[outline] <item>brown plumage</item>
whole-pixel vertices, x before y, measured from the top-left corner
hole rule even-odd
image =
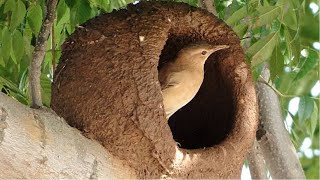
[[[208,57],[213,53],[219,50],[224,49],[230,47],[226,45],[211,45],[207,43],[202,42],[200,43],[193,43],[179,51],[177,57],[174,61],[167,64],[159,70],[159,79],[161,86],[162,91],[164,108],[166,113],[167,119],[178,110],[184,106],[192,100],[198,91],[203,81],[204,77],[204,65]]]

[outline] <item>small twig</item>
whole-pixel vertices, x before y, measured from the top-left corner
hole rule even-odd
[[[269,83],[260,75],[260,77],[259,75],[261,81],[258,81],[265,84],[271,88],[275,93],[284,98],[291,98],[298,97],[298,95],[287,95],[283,94],[274,87]],[[309,96],[309,98],[311,98],[315,100],[320,100],[320,98],[313,97]]]
[[[260,78],[259,82],[266,84],[268,86],[276,93],[280,96],[286,98],[293,98],[298,96],[290,95],[285,95],[283,94],[275,88],[270,84],[266,81],[268,80],[265,80],[261,75],[259,76]]]
[[[32,103],[31,107],[35,108],[39,108],[42,106],[41,89],[40,81],[41,71],[41,65],[45,56],[45,52],[47,40],[49,36],[51,27],[55,17],[55,12],[58,0],[49,0],[47,3],[46,15],[42,25],[41,28],[40,32],[38,36],[36,45],[33,54],[33,58],[30,64],[29,85],[30,83]]]

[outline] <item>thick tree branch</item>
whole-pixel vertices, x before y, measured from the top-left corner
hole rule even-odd
[[[52,110],[46,109],[37,110],[29,108],[0,92],[0,179],[80,179],[108,179],[137,178],[130,167],[122,165],[125,164],[113,156],[107,151],[97,142],[86,138],[82,136],[81,132],[67,125],[65,121],[57,116]]]
[[[41,65],[45,56],[45,52],[47,40],[48,39],[55,16],[55,12],[58,0],[48,0],[47,6],[46,15],[41,28],[40,32],[38,36],[36,45],[33,54],[33,58],[30,64],[30,69],[29,80],[31,91],[32,103],[31,107],[35,108],[39,108],[42,106],[41,89],[40,81],[41,71]]]
[[[260,125],[257,134],[257,139],[261,148],[265,161],[271,174],[272,178],[277,179],[305,179],[305,176],[294,147],[291,141],[288,133],[286,129],[283,121],[283,117],[281,111],[279,100],[276,93],[267,85],[265,83],[257,82],[257,88],[259,103]],[[261,75],[265,79],[270,79],[270,73],[268,68],[265,68]]]
[[[263,154],[262,156],[261,150],[256,140],[253,145],[252,148],[248,154],[247,159],[251,175],[252,179],[267,179],[266,167],[264,161]]]

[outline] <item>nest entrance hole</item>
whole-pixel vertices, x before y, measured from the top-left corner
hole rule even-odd
[[[220,143],[226,138],[231,131],[235,121],[234,116],[235,108],[234,110],[233,96],[230,88],[228,88],[226,82],[224,81],[223,74],[218,68],[217,63],[219,63],[218,51],[210,56],[205,65],[205,76],[204,81],[199,91],[192,101],[190,101],[187,105],[183,107],[170,117],[168,123],[172,132],[174,140],[177,142],[180,148],[189,149],[195,149],[207,147],[211,147]],[[173,60],[174,60],[178,52],[185,46],[191,43],[200,40],[193,37],[177,36],[170,35],[161,53],[159,62],[158,69],[162,68],[164,64]]]

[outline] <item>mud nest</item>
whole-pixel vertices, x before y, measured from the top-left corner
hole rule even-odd
[[[164,175],[172,177],[187,178],[239,178],[241,168],[247,151],[254,139],[257,122],[257,109],[255,92],[250,73],[245,62],[245,57],[238,38],[232,30],[223,22],[206,11],[180,3],[158,2],[142,2],[136,5],[129,5],[127,9],[117,11],[97,17],[80,26],[68,40],[64,43],[62,55],[56,71],[52,89],[52,108],[70,124],[83,132],[86,136],[97,140],[119,159],[133,168],[140,178],[158,178]],[[178,111],[167,122],[162,105],[162,98],[160,86],[158,79],[158,70],[164,63],[174,59],[178,51],[188,44],[200,41],[205,41],[218,45],[229,45],[230,48],[217,52],[210,56],[205,65],[205,77],[202,86],[194,99],[184,107]],[[178,161],[177,152],[182,153],[184,158]],[[182,146],[180,150],[175,142]],[[184,157],[190,156],[189,160]]]

